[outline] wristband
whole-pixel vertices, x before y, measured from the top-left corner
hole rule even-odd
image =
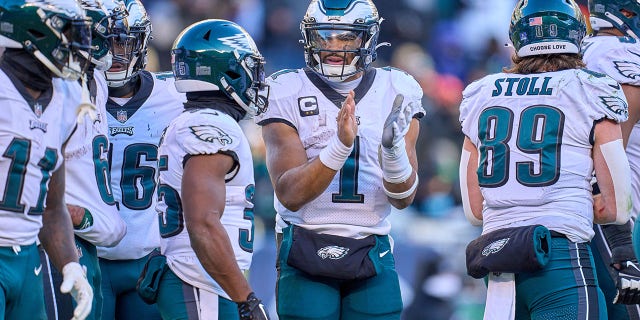
[[[383,173],[383,177],[385,181],[396,184],[403,183],[409,179],[413,171],[413,167],[412,167],[405,149],[404,139],[400,141],[402,142],[391,148],[381,147],[381,165]]]
[[[347,147],[341,142],[336,133],[331,139],[328,145],[320,152],[319,157],[320,161],[327,167],[333,170],[338,171],[340,170],[351,153],[353,147]]]
[[[93,219],[92,215],[89,210],[88,211],[85,207],[83,217],[81,221],[78,225],[73,227],[76,230],[82,230],[92,226],[93,224]]]
[[[416,174],[416,178],[412,186],[407,190],[403,192],[397,193],[390,192],[390,191],[385,188],[383,183],[383,189],[386,195],[391,198],[396,199],[404,199],[410,196],[417,188],[419,182],[419,178]]]

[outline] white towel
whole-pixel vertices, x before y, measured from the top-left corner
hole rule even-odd
[[[515,275],[512,273],[489,273],[487,296],[484,316],[484,320],[511,320],[515,319],[515,300],[516,296],[515,279]]]

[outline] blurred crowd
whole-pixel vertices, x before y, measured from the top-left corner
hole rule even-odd
[[[410,73],[422,86],[424,93],[423,104],[428,114],[421,122],[421,133],[418,142],[418,152],[420,183],[417,196],[412,208],[396,215],[392,235],[405,246],[396,246],[396,251],[408,251],[404,261],[401,254],[396,258],[399,270],[407,282],[405,319],[424,319],[424,312],[429,309],[429,319],[481,319],[482,307],[472,305],[484,302],[484,285],[464,275],[464,246],[480,233],[480,229],[468,225],[462,212],[458,178],[458,168],[463,137],[458,119],[458,109],[464,86],[488,74],[498,72],[510,64],[513,50],[507,43],[510,18],[516,0],[374,0],[383,20],[379,43],[387,42],[391,45],[379,47],[375,65],[397,67]],[[283,69],[304,67],[304,59],[299,24],[309,2],[297,0],[143,0],[154,26],[149,70],[171,70],[169,51],[179,31],[189,24],[203,19],[220,18],[235,21],[251,34],[267,62],[267,74]],[[272,232],[274,223],[273,192],[264,161],[264,149],[258,127],[247,121],[245,128],[253,145],[256,186],[256,217],[262,217],[266,232]],[[587,0],[577,0],[586,14]]]

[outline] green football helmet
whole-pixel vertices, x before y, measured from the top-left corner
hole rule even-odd
[[[255,115],[265,111],[268,104],[269,87],[265,84],[264,67],[265,62],[251,36],[240,26],[230,21],[215,19],[211,19],[195,23],[188,27],[179,34],[172,47],[172,64],[176,88],[178,92],[222,91],[231,99],[238,103],[249,115]]]
[[[87,17],[85,12],[75,0],[0,0],[0,47],[17,48],[26,50],[51,71],[55,76],[76,81],[82,76],[83,67],[78,58],[81,57],[81,52],[91,52],[91,36],[90,21]]]
[[[86,10],[87,16],[92,19],[92,53],[91,61],[98,70],[108,70],[112,62],[112,55],[110,50],[111,46],[111,38],[117,36],[115,29],[122,24],[126,24],[126,20],[127,12],[123,2],[120,0],[81,0],[82,7]]]
[[[113,67],[105,73],[106,78],[109,87],[114,87],[118,88],[123,86],[136,78],[139,72],[144,69],[147,63],[147,53],[148,43],[151,37],[152,27],[150,19],[145,8],[140,0],[124,0],[128,15],[125,24],[119,24],[114,33],[119,36],[112,38]]]
[[[517,55],[521,57],[546,54],[575,53],[580,53],[581,42],[586,33],[586,26],[585,19],[578,5],[572,0],[519,0],[514,9],[511,20],[509,34]]]
[[[367,69],[376,58],[377,41],[379,34],[380,25],[383,19],[379,16],[377,8],[371,0],[313,0],[308,7],[307,11],[300,25],[303,39],[306,65],[320,75],[331,81],[343,81],[351,76]],[[348,62],[348,55],[355,55],[352,61]],[[332,62],[327,60],[334,58]]]
[[[589,4],[590,20],[591,26],[594,30],[598,30],[602,28],[614,28],[627,35],[640,40],[640,2],[636,0],[589,0]],[[627,15],[624,14],[626,10]]]

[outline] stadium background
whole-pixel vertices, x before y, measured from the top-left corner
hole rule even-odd
[[[411,207],[391,216],[397,268],[401,277],[405,307],[402,319],[459,320],[481,319],[486,290],[484,283],[466,276],[464,253],[466,244],[480,233],[480,229],[469,225],[462,214],[458,181],[458,166],[463,138],[459,128],[458,111],[462,91],[466,85],[487,74],[498,72],[510,63],[512,48],[505,46],[508,41],[508,27],[515,0],[376,0],[383,21],[379,42],[389,42],[391,47],[379,47],[377,66],[391,65],[407,71],[418,80],[424,91],[423,104],[428,114],[421,122],[421,136],[418,142],[418,152],[420,183],[415,202]],[[267,74],[286,68],[299,68],[304,66],[299,24],[309,1],[292,0],[143,0],[153,23],[153,36],[148,69],[152,71],[171,70],[169,50],[178,33],[191,23],[204,19],[221,18],[235,21],[246,29],[256,41],[267,62]],[[275,258],[273,192],[264,161],[264,149],[259,130],[251,121],[244,121],[243,126],[251,141],[254,154],[256,186],[255,212],[256,216],[256,235],[254,256],[250,280],[257,293],[269,308],[272,319],[276,319],[274,294],[275,278]],[[587,0],[576,0],[587,14]]]

